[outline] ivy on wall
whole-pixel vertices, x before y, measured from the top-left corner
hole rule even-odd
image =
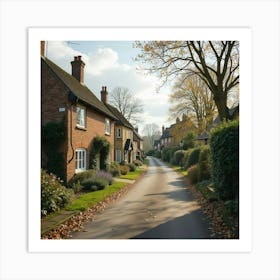
[[[64,180],[66,179],[65,160],[65,153],[61,151],[62,145],[66,139],[66,130],[65,119],[61,120],[63,121],[57,122],[50,122],[44,125],[42,125],[41,134],[42,150],[46,153],[47,157],[46,166],[41,166],[44,168],[50,173],[52,173]]]
[[[106,162],[109,155],[110,149],[110,142],[104,137],[97,136],[94,138],[93,139],[90,152],[90,168],[92,169],[96,169],[97,165],[97,158],[99,155],[100,159],[100,168],[101,170],[105,170],[106,168]]]

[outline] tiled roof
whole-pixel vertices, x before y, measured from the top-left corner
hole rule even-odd
[[[41,62],[46,64],[53,72],[66,86],[77,98],[91,106],[98,111],[113,119],[117,119],[96,96],[84,85],[83,85],[74,77],[62,69],[50,60],[46,58],[41,58]]]
[[[133,138],[135,141],[137,137],[138,140],[143,140],[141,136],[140,136],[136,130],[133,130]]]
[[[112,112],[117,119],[118,119],[117,124],[120,124],[125,126],[131,129],[135,129],[133,127],[128,121],[121,113],[118,109],[111,105],[107,103],[105,106],[111,111],[111,114]]]
[[[167,138],[172,137],[171,133],[170,132],[170,128],[166,128],[163,133],[160,139],[164,139]]]

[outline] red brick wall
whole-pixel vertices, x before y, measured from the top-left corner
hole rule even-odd
[[[41,75],[41,118],[42,124],[46,124],[48,122],[59,122],[65,117],[67,128],[67,140],[63,147],[65,154],[66,161],[65,164],[67,182],[71,179],[75,173],[75,149],[80,148],[85,148],[87,151],[87,169],[89,165],[89,149],[92,141],[95,136],[105,136],[111,144],[111,160],[114,160],[114,122],[110,118],[111,130],[111,135],[105,135],[105,116],[97,111],[86,106],[86,130],[81,130],[76,127],[76,105],[73,105],[72,118],[72,140],[74,151],[74,155],[73,155],[70,139],[70,126],[71,104],[68,100],[68,90],[64,85],[48,67],[42,62]],[[65,112],[59,112],[59,108],[65,108]],[[45,161],[48,157],[42,152]],[[72,154],[73,158],[69,164],[68,161],[72,158]],[[41,164],[44,165],[43,159]]]
[[[41,63],[41,121],[42,125],[43,125],[49,122],[59,122],[63,120],[64,117],[67,122],[66,118],[67,109],[67,90],[63,83],[58,79],[56,77],[53,73],[45,63]],[[41,162],[42,168],[45,168],[48,156],[42,145],[42,154],[41,152],[42,157]],[[63,152],[66,157],[67,147],[67,142],[60,147],[56,147],[59,152]],[[59,112],[59,108],[65,108],[65,112]],[[62,164],[64,164],[64,169],[66,169],[66,162]]]
[[[89,156],[90,148],[93,138],[97,136],[104,136],[111,144],[111,159],[114,160],[114,122],[110,119],[111,131],[111,135],[105,135],[105,116],[98,112],[93,109],[86,107],[86,129],[81,129],[76,127],[76,105],[73,105],[72,116],[72,140],[74,151],[78,148],[82,148],[86,149],[87,153],[87,169],[89,166]],[[73,154],[70,141],[70,137],[71,131],[70,127],[71,123],[70,121],[71,117],[71,105],[69,102],[68,106],[69,110],[68,111],[68,141],[67,166],[67,180],[71,179],[75,173],[75,153],[73,158],[69,164],[68,161],[72,158]]]
[[[41,110],[42,124],[49,122],[57,122],[61,121],[66,114],[66,110],[64,112],[59,112],[59,108],[64,108],[66,109],[67,105],[67,89],[64,85],[52,72],[45,63],[41,63]]]

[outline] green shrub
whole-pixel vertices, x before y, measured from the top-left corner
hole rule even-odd
[[[134,163],[130,163],[126,165],[129,167],[129,171],[132,172],[136,170],[136,165],[132,164]]]
[[[183,140],[183,149],[185,150],[189,149],[194,148],[195,144],[195,140],[196,136],[193,132],[189,132],[185,138]]]
[[[128,166],[126,165],[121,165],[120,167],[120,171],[121,175],[126,175],[129,171],[130,170]]]
[[[109,165],[107,170],[115,177],[120,175],[120,165],[116,162],[111,162],[111,164]]]
[[[71,187],[78,182],[80,182],[80,183],[87,179],[95,177],[96,173],[96,170],[91,169],[75,174],[69,182],[68,185]]]
[[[108,186],[108,182],[104,179],[99,178],[95,179],[94,184],[94,186],[96,186],[98,190],[102,190],[103,189],[107,186]]]
[[[102,170],[106,170],[107,162],[108,157],[110,152],[110,142],[104,137],[97,136],[93,138],[90,150],[89,161],[90,161],[89,165],[91,169],[96,169],[97,158],[99,155],[100,161],[100,169]]]
[[[73,190],[68,189],[61,185],[61,180],[60,180],[53,174],[48,174],[45,170],[41,170],[41,216],[45,216],[51,213],[59,210],[69,203],[73,197]]]
[[[95,187],[95,179],[93,178],[87,178],[89,179],[84,179],[86,180],[82,181],[81,185],[82,184],[84,190],[91,190],[94,185]]]
[[[154,156],[155,154],[155,150],[150,150],[145,154],[148,156]]]
[[[196,165],[193,165],[187,169],[188,174],[188,178],[189,178],[191,184],[196,184],[198,181],[198,164],[194,164]]]
[[[87,191],[88,190],[92,190],[93,186],[96,186],[98,190],[104,189],[106,186],[111,185],[113,181],[112,174],[108,172],[102,170],[98,170],[95,174],[95,175],[81,182],[81,183]]]
[[[184,152],[183,150],[179,150],[175,152],[173,156],[172,163],[172,164],[177,165],[182,165],[184,156]]]
[[[203,197],[209,201],[209,202],[213,202],[218,200],[217,194],[216,194],[213,182],[211,181],[213,180],[206,180],[199,182],[196,186],[196,188],[202,193]]]
[[[200,151],[200,147],[196,147],[198,148],[191,149],[189,152],[188,160],[187,165],[186,167],[188,168],[198,163]]]
[[[212,178],[219,196],[223,200],[233,200],[238,199],[239,193],[239,121],[232,121],[230,122],[223,123],[218,127],[211,130],[210,143],[211,169]]]
[[[173,156],[176,151],[180,149],[179,147],[167,147],[163,149],[162,152],[162,159],[163,161],[171,163]]]
[[[187,168],[188,159],[190,152],[190,150],[184,150],[183,153],[184,155],[182,159],[182,166],[185,168]]]
[[[155,151],[154,155],[155,157],[160,159],[161,157],[161,152],[157,150],[158,151]]]
[[[74,193],[76,193],[80,192],[83,188],[83,187],[80,183],[80,181],[76,181],[78,182],[72,184],[71,188],[73,189]]]
[[[210,161],[210,149],[208,145],[204,145],[206,146],[202,146],[199,156],[198,166],[199,170],[199,172],[198,177],[199,181],[207,180],[211,178],[211,174],[210,167],[211,166]]]
[[[141,164],[143,164],[141,160],[134,160],[133,163],[138,167],[143,165]]]

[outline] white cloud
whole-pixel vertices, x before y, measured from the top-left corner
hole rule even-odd
[[[144,112],[141,116],[143,121],[138,125],[141,132],[141,130],[145,124],[151,123],[155,123],[160,127],[163,125],[168,126],[168,88],[163,88],[159,93],[155,92],[159,82],[156,77],[149,75],[144,75],[144,73],[136,70],[136,69],[133,65],[123,64],[119,64],[119,56],[117,52],[110,48],[101,48],[94,52],[88,54],[82,53],[72,49],[66,42],[48,42],[47,52],[48,58],[52,60],[66,71],[71,73],[71,66],[70,62],[73,60],[74,56],[81,55],[82,59],[85,63],[85,83],[95,94],[100,99],[100,91],[102,86],[107,86],[109,93],[116,87],[128,87],[136,97],[140,98],[144,105]]]

